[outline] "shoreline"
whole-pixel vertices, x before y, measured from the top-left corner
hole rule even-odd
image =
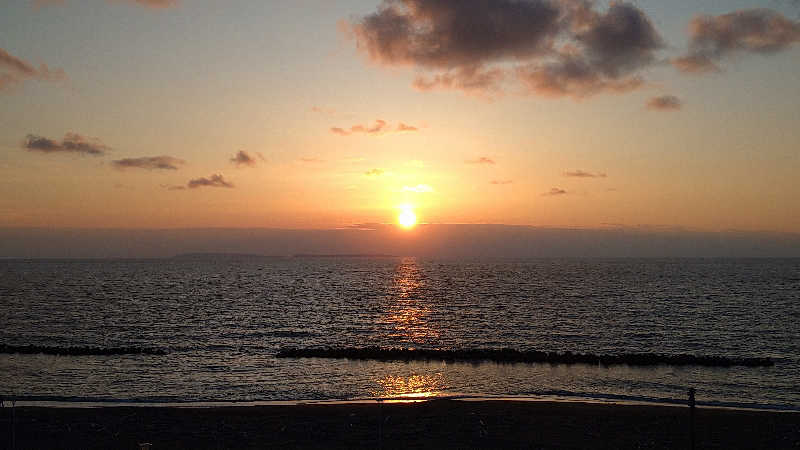
[[[16,398],[9,396],[3,397],[5,408],[9,408],[13,399],[16,408],[92,409],[99,408],[165,408],[188,409],[238,408],[352,405],[372,405],[402,403],[415,403],[439,401],[472,402],[520,402],[566,404],[587,404],[596,405],[689,408],[685,399],[642,399],[613,396],[523,395],[502,395],[455,393],[421,393],[384,397],[371,397],[344,399],[306,399],[284,400],[176,401],[101,399],[33,399],[22,397]],[[780,413],[800,413],[800,406],[763,405],[759,404],[738,404],[698,401],[695,409]]]
[[[521,448],[689,448],[690,410],[685,406],[626,405],[602,403],[538,401],[433,399],[414,403],[353,403],[175,408],[126,406],[87,408],[16,407],[14,413],[14,436],[16,448],[136,448],[139,443],[151,443],[154,448],[324,448]],[[694,417],[697,448],[797,448],[800,444],[800,412],[754,411],[707,408],[697,408]],[[0,430],[11,429],[11,408],[0,409]],[[0,439],[10,439],[7,431]]]

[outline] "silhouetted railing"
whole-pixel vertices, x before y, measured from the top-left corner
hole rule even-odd
[[[364,348],[342,347],[327,347],[323,348],[283,348],[277,354],[277,358],[326,358],[389,361],[433,360],[450,361],[488,361],[506,363],[545,363],[568,364],[650,366],[659,365],[725,367],[739,366],[752,367],[774,366],[774,362],[768,358],[744,358],[717,356],[703,356],[683,354],[672,355],[653,353],[632,353],[607,355],[584,354],[568,352],[563,353],[535,351],[522,351],[511,349],[473,349],[437,350],[368,347]]]

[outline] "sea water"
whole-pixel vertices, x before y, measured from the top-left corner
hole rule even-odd
[[[279,258],[214,255],[146,260],[0,260],[0,344],[15,345],[118,347],[133,346],[162,348],[168,355],[71,356],[0,354],[0,395],[31,400],[145,402],[163,403],[342,399],[411,396],[486,395],[658,401],[681,401],[689,387],[696,388],[699,404],[800,409],[800,259],[628,259],[448,260],[384,257],[309,257]],[[280,348],[321,346],[429,348],[498,348],[603,354],[626,353],[698,354],[737,357],[770,357],[774,367],[654,367],[436,362],[387,362],[322,359],[279,359],[274,356]]]

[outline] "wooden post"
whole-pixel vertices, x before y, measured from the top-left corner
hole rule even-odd
[[[691,450],[695,450],[695,396],[696,390],[693,388],[689,388],[688,393],[688,405],[690,409],[690,446]]]

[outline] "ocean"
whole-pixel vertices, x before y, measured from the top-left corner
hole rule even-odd
[[[227,255],[196,255],[178,258],[142,260],[0,260],[0,345],[61,347],[138,347],[163,349],[167,355],[90,355],[0,354],[0,395],[30,401],[87,402],[248,402],[448,396],[490,396],[612,401],[685,402],[687,388],[695,388],[700,405],[800,410],[800,259],[625,259],[445,260],[391,257],[305,257],[279,258]],[[275,358],[279,349],[329,346],[434,349],[509,349],[603,354],[648,353],[770,358],[776,364],[768,367],[631,366],[617,365],[427,361],[381,361],[305,358]]]

